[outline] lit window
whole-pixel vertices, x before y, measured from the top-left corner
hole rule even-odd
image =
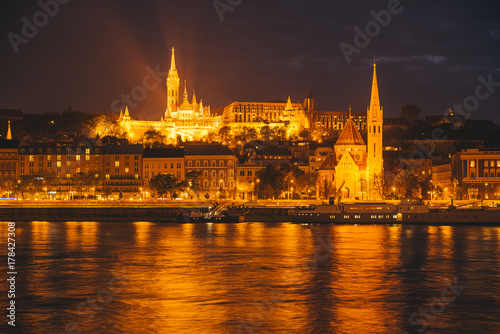
[[[119,161],[115,161],[115,167],[119,167],[120,166],[120,162]]]
[[[61,168],[62,166],[61,165],[61,161],[57,161],[57,167]]]
[[[471,160],[470,162],[470,166],[471,168],[475,168],[475,160]]]
[[[125,168],[125,173],[129,173],[129,168]]]
[[[486,159],[486,161],[484,161],[484,167],[489,167],[489,163]]]
[[[90,149],[87,148],[86,150],[86,154],[89,155],[90,153]]]
[[[81,159],[80,155],[76,155],[76,161],[80,161],[80,157]]]

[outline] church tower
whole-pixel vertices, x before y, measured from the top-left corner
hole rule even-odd
[[[381,198],[380,192],[375,189],[377,182],[376,180],[383,176],[383,158],[382,154],[383,142],[383,109],[380,104],[376,67],[376,63],[374,63],[374,67],[372,89],[370,106],[367,111],[368,143],[367,174],[367,179],[368,181],[370,198],[376,200]]]
[[[314,128],[314,116],[316,109],[315,97],[314,96],[310,89],[309,89],[305,98],[303,106],[309,123],[309,127]]]
[[[176,49],[172,48],[172,52],[171,65],[167,79],[167,109],[165,115],[166,118],[170,118],[172,112],[176,112],[179,104],[179,93],[180,81],[175,62],[175,50]]]

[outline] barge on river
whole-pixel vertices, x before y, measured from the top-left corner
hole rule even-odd
[[[408,198],[402,200],[400,204],[380,203],[364,203],[342,204],[337,205],[333,204],[321,205],[314,207],[303,209],[291,210],[289,214],[293,223],[326,223],[349,224],[410,224],[443,225],[477,224],[500,225],[500,207],[473,207],[469,206],[465,207],[457,207],[452,205],[447,207],[431,207],[425,204],[419,199],[413,199]]]

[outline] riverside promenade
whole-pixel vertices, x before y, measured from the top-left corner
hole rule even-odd
[[[328,201],[306,200],[279,200],[239,201],[230,200],[218,201],[174,200],[150,200],[144,201],[140,200],[130,201],[125,200],[111,201],[79,200],[69,201],[33,201],[5,200],[0,202],[0,221],[49,221],[53,222],[80,221],[119,222],[136,222],[140,221],[157,222],[175,222],[177,214],[185,210],[194,210],[203,213],[208,213],[215,208],[227,208],[230,215],[245,217],[245,222],[289,222],[288,210],[308,207],[312,205],[326,204]],[[469,201],[454,201],[455,206],[498,206],[500,201],[473,202]],[[432,201],[428,204],[434,207],[446,207],[451,205],[451,201]],[[387,203],[396,204],[400,201],[387,201]]]

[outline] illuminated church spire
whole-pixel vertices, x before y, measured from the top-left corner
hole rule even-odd
[[[383,110],[380,104],[380,100],[377,77],[376,64],[374,61],[373,68],[373,76],[371,97],[370,106],[368,109],[367,121],[368,133],[368,143],[367,176],[368,184],[370,187],[369,195],[371,199],[381,199],[379,194],[374,188],[375,180],[383,178],[383,158],[382,154],[383,138]]]
[[[8,140],[12,140],[11,125],[11,121],[8,121],[8,130],[6,139]]]
[[[196,95],[196,93],[194,89],[193,92],[192,104],[195,105],[197,104]]]
[[[290,95],[288,98],[287,104],[285,108],[286,111],[292,111],[294,110],[293,105],[291,101]]]
[[[175,49],[176,48],[172,47],[172,51],[171,64],[170,71],[176,71],[175,56]]]
[[[376,110],[380,110],[380,102],[378,84],[376,69],[376,64],[375,61],[373,65],[374,69],[372,86],[371,101],[370,108],[375,111]]]
[[[167,109],[165,113],[165,118],[170,118],[172,112],[176,111],[179,104],[179,91],[180,81],[178,73],[176,68],[175,55],[175,49],[172,47],[171,65],[167,79]]]

